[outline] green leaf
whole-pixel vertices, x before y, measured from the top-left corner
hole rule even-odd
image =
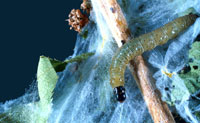
[[[199,101],[200,103],[199,99],[197,104],[195,100],[196,99],[192,99],[188,100],[187,97],[185,100],[184,98],[185,94],[186,96],[188,92],[189,96],[190,95],[198,94],[200,89],[200,42],[195,42],[192,44],[192,48],[189,51],[189,61],[190,71],[188,72],[183,72],[177,75],[183,80],[184,84],[183,82],[184,85],[178,85],[180,84],[176,81],[174,81],[173,80],[172,85],[174,85],[174,88],[172,88],[171,98],[171,102],[169,103],[173,103],[177,101],[187,100],[191,106],[191,110],[195,109],[200,106]],[[195,118],[200,119],[200,112],[198,111],[193,111],[192,113],[197,117]],[[185,85],[185,89],[184,87]]]
[[[82,54],[73,58],[63,61],[63,62],[58,60],[49,58],[50,61],[54,68],[56,72],[60,72],[63,71],[68,63],[76,62],[80,62],[87,59],[89,57],[95,54],[93,53],[86,53]]]
[[[38,89],[40,100],[40,101],[42,104],[43,105],[50,104],[52,99],[51,100],[53,93],[53,91],[56,85],[58,78],[57,74],[55,70],[48,57],[42,56],[41,55],[39,62],[37,73]]]

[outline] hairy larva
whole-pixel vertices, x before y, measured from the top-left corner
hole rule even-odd
[[[187,28],[194,23],[197,17],[196,15],[191,14],[176,19],[173,21],[156,30],[133,39],[126,43],[120,48],[118,50],[114,56],[110,67],[110,83],[116,95],[119,91],[122,97],[123,95],[124,97],[125,93],[121,93],[125,91],[125,89],[123,88],[124,84],[124,73],[126,66],[129,62],[131,60],[135,57],[142,54],[145,51],[151,50],[152,49],[159,45],[161,45],[165,43],[169,40],[175,38],[179,33],[183,31]],[[118,99],[118,101],[122,101],[126,99],[121,98],[123,99]],[[119,93],[118,96],[116,97],[119,97]]]

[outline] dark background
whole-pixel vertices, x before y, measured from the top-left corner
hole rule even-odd
[[[51,0],[7,0],[3,1],[0,1],[0,64],[1,68],[0,79],[0,102],[4,102],[7,100],[14,99],[21,96],[25,93],[25,89],[28,89],[30,85],[36,78],[37,67],[40,55],[43,55],[58,59],[59,60],[63,60],[67,57],[73,54],[73,50],[75,45],[76,37],[77,33],[73,30],[69,30],[68,22],[64,20],[68,18],[68,15],[72,8],[79,9],[81,4],[82,0],[57,0],[59,1]]]

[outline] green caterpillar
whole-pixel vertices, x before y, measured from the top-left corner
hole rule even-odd
[[[133,39],[126,43],[120,48],[118,50],[114,56],[110,67],[110,83],[112,87],[113,89],[114,87],[114,93],[116,94],[118,102],[119,101],[124,101],[126,97],[125,93],[124,84],[124,75],[125,69],[130,60],[131,60],[135,57],[142,54],[144,52],[152,49],[159,45],[161,45],[165,43],[169,40],[175,38],[179,33],[183,31],[195,22],[197,16],[193,14],[191,14],[176,19],[160,28],[156,29],[156,30]]]

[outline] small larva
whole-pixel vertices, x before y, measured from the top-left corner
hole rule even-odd
[[[114,56],[110,67],[110,83],[114,91],[117,96],[117,100],[120,101],[124,101],[126,97],[125,95],[124,82],[124,72],[129,61],[133,59],[135,57],[142,54],[145,51],[151,50],[152,49],[159,45],[161,45],[165,43],[169,40],[174,38],[181,32],[187,28],[194,23],[197,17],[196,15],[191,14],[176,19],[173,21],[156,30],[133,39],[126,43],[120,48],[118,50]]]

